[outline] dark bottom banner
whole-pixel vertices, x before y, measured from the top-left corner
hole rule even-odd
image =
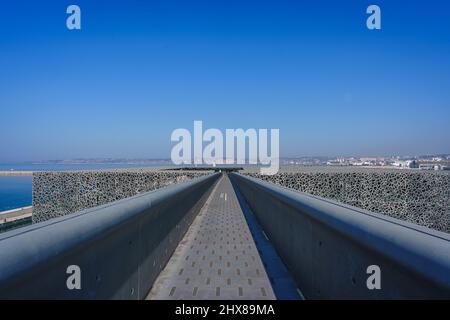
[[[229,300],[219,301],[204,300],[200,301],[185,301],[0,301],[0,306],[2,310],[14,309],[14,313],[25,313],[30,312],[30,316],[35,316],[42,312],[46,319],[56,316],[57,319],[64,319],[67,315],[72,319],[86,319],[88,314],[90,319],[95,318],[104,318],[109,314],[113,314],[115,318],[129,319],[135,317],[147,319],[298,319],[328,315],[336,316],[345,315],[346,319],[351,318],[363,319],[367,316],[384,318],[393,309],[397,308],[404,315],[411,314],[418,315],[423,311],[424,316],[430,310],[436,311],[440,308],[448,310],[450,306],[450,301],[432,301],[428,300],[412,301],[368,301],[364,300],[352,301],[321,300],[307,301],[233,301]]]

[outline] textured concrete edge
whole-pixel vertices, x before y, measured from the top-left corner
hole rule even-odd
[[[308,298],[403,298],[407,297],[424,298],[442,297],[450,298],[450,235],[371,212],[290,190],[262,180],[232,173],[232,180],[236,182],[259,221],[293,274],[299,286]],[[367,276],[361,265],[367,265],[376,262],[383,266],[385,278],[391,282],[381,291],[368,291],[363,280]],[[329,279],[329,287],[323,280]],[[327,273],[334,273],[334,279]],[[341,296],[336,295],[341,290]]]
[[[157,275],[164,266],[201,206],[205,196],[218,178],[218,174],[213,174],[94,208],[84,210],[78,213],[4,233],[0,237],[0,297],[6,299],[16,298],[23,299],[103,299],[107,298],[130,299],[141,299],[146,295]],[[73,264],[79,265],[83,274],[83,290],[68,290],[66,286],[66,267]]]

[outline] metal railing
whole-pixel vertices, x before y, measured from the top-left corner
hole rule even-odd
[[[329,200],[284,188],[265,181],[234,173],[229,176],[242,193],[265,232],[292,274],[300,290],[306,298],[321,299],[393,299],[450,298],[450,235],[406,222]]]
[[[144,299],[154,281],[169,259],[204,202],[220,174],[216,173],[164,188],[75,213],[70,215],[4,233],[0,237],[0,299]]]

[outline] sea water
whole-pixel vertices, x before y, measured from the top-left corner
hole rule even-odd
[[[32,175],[20,176],[0,175],[0,212],[17,208],[29,206],[32,204]],[[59,164],[45,163],[41,164],[27,163],[6,163],[0,164],[0,171],[56,171],[79,170],[111,169],[114,168],[128,168],[149,166],[150,165],[134,164],[115,164],[105,163],[69,164]]]
[[[32,202],[32,176],[0,176],[0,212],[21,207],[30,206]]]

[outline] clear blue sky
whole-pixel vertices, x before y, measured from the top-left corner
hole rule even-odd
[[[203,120],[206,127],[224,128],[280,128],[281,156],[320,155],[370,155],[443,153],[450,152],[450,1],[372,1],[358,0],[324,1],[248,1],[244,0],[172,1],[145,1],[41,0],[37,1],[3,1],[0,8],[0,162],[88,157],[169,158],[171,149],[170,134],[176,128],[192,128],[193,120]],[[382,9],[382,31],[369,31],[366,27],[366,7],[377,3]],[[80,5],[82,13],[82,31],[69,31],[66,27],[66,7],[71,4]]]

